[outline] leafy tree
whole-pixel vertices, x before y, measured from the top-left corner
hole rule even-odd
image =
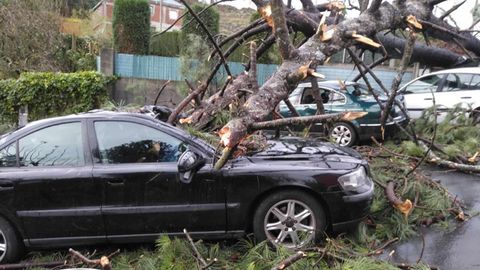
[[[148,54],[150,42],[150,9],[148,0],[116,0],[114,5],[112,25],[113,25],[113,34],[114,46],[117,51],[122,53],[141,54]]]
[[[208,36],[191,14],[189,13],[183,18],[182,37],[182,44],[180,56],[182,77],[195,84],[200,81],[206,78],[213,67],[215,61],[208,61],[208,57],[213,47],[209,41],[208,43]],[[199,16],[211,34],[214,36],[219,33],[219,12],[214,8],[210,8],[204,12]],[[191,6],[197,15],[202,10],[207,6],[199,4],[195,4]],[[186,95],[188,92],[188,86],[182,85],[179,90],[181,95]],[[207,90],[207,96],[210,94]]]
[[[59,29],[61,23],[58,1],[44,0],[3,0],[0,5],[0,78],[17,77],[21,72],[28,71],[58,71],[61,65],[54,55],[63,47],[62,36]]]
[[[196,83],[205,79],[209,74],[213,68],[212,63],[214,61],[208,61],[208,58],[211,48],[200,35],[191,34],[186,37],[184,41],[190,45],[184,47],[180,55],[181,73],[182,77],[193,83]],[[186,96],[188,93],[188,86],[184,85],[185,86],[179,88],[179,94]]]
[[[200,36],[205,40],[207,39],[207,34],[203,31],[201,27],[198,23],[193,17],[190,13],[187,13],[183,20],[182,34],[182,38],[184,42],[184,47],[186,47],[188,43],[189,35],[193,34]],[[214,36],[219,33],[219,21],[220,17],[218,12],[216,8],[210,8],[202,13],[199,17],[202,20],[209,31]],[[197,14],[207,6],[200,4],[195,4],[191,6],[194,11]]]

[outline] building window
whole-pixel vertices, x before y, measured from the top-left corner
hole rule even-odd
[[[173,20],[177,20],[178,18],[178,11],[176,10],[170,10],[169,13],[169,19]]]
[[[155,13],[155,5],[150,5],[150,14],[152,17]]]

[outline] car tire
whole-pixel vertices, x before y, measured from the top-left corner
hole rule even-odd
[[[24,246],[17,234],[15,230],[8,221],[1,217],[0,218],[0,264],[17,262],[21,257],[24,251]]]
[[[356,132],[354,128],[351,124],[343,122],[338,122],[333,125],[329,132],[329,136],[335,143],[340,145],[341,146],[350,147],[356,144],[357,142],[357,136]]]
[[[472,114],[471,116],[473,120],[473,124],[480,124],[480,108],[476,108]]]
[[[282,246],[289,249],[298,249],[320,241],[323,237],[326,224],[325,212],[321,204],[312,196],[304,192],[296,190],[289,190],[274,193],[265,198],[258,206],[255,212],[253,220],[253,229],[256,240],[261,241],[267,240],[267,243],[273,247]]]

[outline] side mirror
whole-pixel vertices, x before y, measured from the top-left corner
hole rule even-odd
[[[190,183],[192,180],[194,175],[200,168],[204,166],[205,162],[203,158],[192,151],[190,150],[185,150],[187,151],[183,152],[179,159],[177,163],[180,180],[182,182],[186,183]]]

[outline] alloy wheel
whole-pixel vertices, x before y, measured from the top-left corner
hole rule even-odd
[[[3,260],[7,251],[7,241],[5,236],[3,232],[4,231],[0,231],[0,263]]]
[[[264,221],[264,230],[268,240],[273,244],[277,246],[282,246],[293,249],[302,247],[309,243],[314,239],[315,235],[316,222],[312,210],[305,204],[299,201],[290,199],[281,201],[272,206],[266,213]]]
[[[352,139],[352,133],[350,129],[346,126],[342,125],[337,125],[332,129],[331,136],[334,140],[335,142],[341,146],[347,146],[351,143]]]

